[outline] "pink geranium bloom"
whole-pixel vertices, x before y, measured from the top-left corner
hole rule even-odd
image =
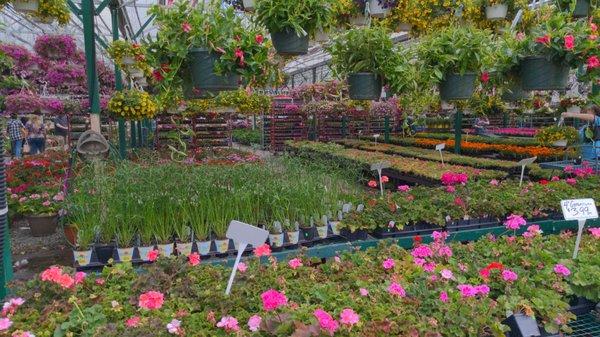
[[[576,185],[577,181],[575,178],[568,178],[565,180],[567,184],[572,185]]]
[[[138,305],[142,308],[149,310],[160,309],[164,302],[164,296],[161,292],[155,291],[149,291],[140,295]]]
[[[328,313],[322,309],[318,309],[314,311],[314,315],[317,319],[321,328],[322,329],[326,331],[332,336],[337,331],[339,327],[339,323]]]
[[[235,332],[239,331],[238,320],[231,316],[225,316],[221,318],[221,319],[216,325],[217,327],[225,329],[226,332]]]
[[[522,226],[526,225],[526,221],[525,220],[522,216],[514,214],[511,214],[507,219],[504,224],[507,229],[512,230],[517,230]]]
[[[288,262],[289,267],[295,270],[296,269],[304,265],[303,264],[301,260],[302,259],[296,258],[292,259]]]
[[[398,191],[403,192],[408,192],[410,191],[410,187],[407,185],[402,185],[398,186]]]
[[[545,44],[549,44],[550,42],[550,36],[548,35],[544,35],[544,36],[536,38],[535,42],[536,41],[538,43]]]
[[[254,251],[255,256],[259,257],[264,256],[270,256],[271,254],[271,250],[269,245],[265,243],[265,244],[262,245],[255,248]]]
[[[445,190],[446,190],[446,192],[450,193],[454,193],[456,192],[456,188],[453,186],[447,186]]]
[[[597,56],[593,55],[594,56],[590,56],[587,61],[587,65],[588,69],[592,69],[600,67],[600,60]]]
[[[381,177],[381,181],[382,183],[386,183],[389,182],[389,177],[384,175],[382,176]]]
[[[590,228],[588,229],[592,236],[597,239],[600,239],[600,227],[596,227],[598,228]]]
[[[442,291],[439,296],[439,298],[443,303],[447,303],[449,298],[447,293],[446,291]]]
[[[423,269],[427,272],[430,273],[434,272],[435,268],[436,268],[436,264],[433,262],[428,262],[423,265]]]
[[[76,272],[74,278],[75,284],[79,284],[83,283],[84,280],[87,275],[85,272]]]
[[[167,329],[169,333],[173,334],[180,335],[182,331],[181,328],[181,321],[177,320],[178,319],[174,319],[169,323],[167,325]]]
[[[284,294],[273,289],[270,289],[261,294],[261,298],[263,303],[263,309],[266,311],[272,311],[287,305],[288,301],[287,297]]]
[[[8,330],[12,325],[14,323],[8,318],[0,318],[0,331]]]
[[[384,269],[387,270],[394,268],[395,264],[395,263],[394,259],[389,258],[382,262],[382,264]]]
[[[440,273],[442,277],[442,278],[447,279],[453,279],[454,276],[453,275],[452,271],[451,271],[447,269],[443,269]]]
[[[195,266],[199,264],[201,260],[200,257],[200,255],[198,253],[194,252],[195,253],[191,253],[188,257],[188,261],[191,266]]]
[[[499,185],[499,181],[495,179],[493,179],[490,181],[490,185],[494,186],[498,186]]]
[[[565,266],[561,264],[556,264],[554,267],[554,272],[565,277],[569,276],[571,273],[571,271]]]
[[[565,165],[564,172],[567,173],[571,173],[575,170],[574,169],[572,165],[567,165],[566,167]]]
[[[527,228],[527,232],[523,233],[523,236],[527,238],[532,238],[543,233],[544,232],[540,229],[539,225],[532,225]]]
[[[141,318],[138,316],[133,316],[126,320],[125,325],[128,327],[137,327],[141,321]]]
[[[557,176],[553,176],[551,179],[551,181],[556,182],[556,181],[560,181],[560,178]]]
[[[388,288],[388,292],[393,295],[400,297],[405,297],[406,295],[405,289],[399,284],[395,282],[392,282],[389,286]]]
[[[192,29],[192,27],[190,23],[186,22],[182,23],[181,27],[182,29],[185,33],[189,33]]]
[[[158,250],[155,249],[150,251],[147,254],[147,260],[151,261],[153,262],[157,260],[160,254]]]
[[[262,320],[262,318],[258,315],[254,315],[250,317],[247,324],[248,326],[250,331],[255,332],[259,330]]]
[[[371,180],[368,182],[368,186],[372,188],[376,188],[378,185],[376,181],[375,180]]]
[[[452,257],[453,253],[450,247],[448,246],[441,246],[438,251],[438,255],[442,257]]]
[[[413,257],[413,261],[415,265],[419,266],[423,266],[426,262],[426,260],[422,258],[417,258]]]
[[[364,288],[361,288],[359,289],[360,295],[364,297],[369,295],[369,291],[368,290]]]
[[[457,289],[461,292],[461,296],[464,298],[474,297],[477,295],[477,291],[474,289],[476,288],[471,285],[466,284],[462,284],[457,286]]]
[[[345,325],[352,326],[358,323],[360,318],[358,314],[353,310],[349,308],[345,308],[347,309],[343,309],[340,315],[340,323],[344,324]]]
[[[573,49],[575,45],[575,40],[574,36],[569,34],[564,37],[564,45],[566,50],[573,50]]]
[[[509,269],[504,269],[502,272],[502,276],[503,280],[510,283],[516,281],[518,277],[518,276],[516,273]]]
[[[432,233],[432,237],[435,241],[439,242],[444,241],[446,240],[448,236],[448,232],[444,231],[435,231]]]
[[[433,255],[433,253],[430,248],[426,245],[421,245],[416,247],[411,251],[411,255],[414,257],[423,258],[429,257]]]
[[[19,333],[15,333],[11,336],[14,337],[34,337],[36,336],[32,333],[28,331],[26,331],[24,332]]]
[[[247,269],[247,265],[243,262],[240,262],[238,265],[238,271],[241,273],[245,273]]]

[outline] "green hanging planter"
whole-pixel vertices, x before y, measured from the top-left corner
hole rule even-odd
[[[214,70],[214,65],[220,56],[207,48],[193,48],[189,50],[187,60],[188,64],[188,68],[185,72],[183,87],[184,97],[187,99],[195,99],[211,97],[222,91],[235,90],[239,87],[240,81],[240,77],[236,74],[232,74],[221,76],[216,74]]]
[[[471,98],[475,88],[476,73],[466,73],[462,75],[453,73],[451,74],[446,74],[443,80],[439,84],[440,98],[445,101],[459,100],[463,100]]]
[[[576,18],[582,18],[587,17],[589,16],[590,8],[590,1],[588,0],[577,0],[576,3],[575,7],[573,11],[573,17]]]
[[[561,63],[550,60],[544,57],[534,56],[523,58],[520,63],[520,76],[523,89],[528,91],[537,90],[563,90],[567,89],[569,70],[570,70],[569,66]]]
[[[308,51],[309,39],[308,35],[304,36],[299,36],[295,31],[291,30],[280,32],[272,32],[271,35],[273,45],[276,50],[278,54],[291,56],[302,55],[306,54]]]
[[[349,97],[354,100],[375,100],[379,99],[381,95],[382,85],[381,78],[377,74],[371,73],[353,73],[348,76],[349,93]]]
[[[531,98],[531,93],[523,89],[522,84],[520,78],[517,77],[508,84],[506,88],[501,97],[503,101],[508,102],[515,102],[525,100]]]

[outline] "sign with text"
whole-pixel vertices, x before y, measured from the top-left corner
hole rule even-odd
[[[226,233],[226,237],[239,243],[238,252],[228,283],[225,294],[230,295],[232,285],[234,280],[237,269],[243,253],[248,245],[248,244],[252,244],[255,248],[265,243],[269,233],[267,230],[241,222],[236,220],[232,220]]]
[[[563,214],[565,220],[583,220],[594,219],[598,218],[598,212],[595,203],[594,199],[578,199],[574,200],[561,200],[561,206]]]

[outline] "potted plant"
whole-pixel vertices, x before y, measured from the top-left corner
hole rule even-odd
[[[299,224],[300,238],[306,242],[310,242],[314,240],[314,239],[317,234],[316,228],[314,227],[312,219],[306,219],[305,217],[301,217],[300,220]]]
[[[564,97],[560,102],[560,106],[565,112],[570,113],[581,113],[581,106],[585,105],[585,100],[580,97]]]
[[[50,191],[43,187],[36,187],[31,192],[31,194],[23,196],[19,199],[18,213],[23,214],[25,219],[28,223],[31,231],[31,235],[35,237],[47,236],[51,235],[56,231],[58,218],[58,211],[61,207],[62,203],[54,200],[50,197]]]
[[[527,38],[526,55],[520,62],[520,72],[523,88],[527,90],[566,90],[568,79],[570,69],[586,64],[589,54],[598,48],[595,41],[587,39],[593,33],[587,22],[569,22],[566,14],[559,12],[550,17],[547,21],[536,27]]]
[[[482,62],[490,51],[491,41],[491,33],[485,30],[481,30],[471,26],[452,25],[425,37],[418,43],[417,50],[420,62],[424,65],[423,70],[431,82],[438,85],[441,99],[445,101],[469,99],[475,88],[475,83],[482,66]]]
[[[206,211],[195,207],[187,207],[185,209],[188,214],[193,232],[193,236],[195,241],[198,253],[205,256],[209,254],[211,250],[210,229],[206,220]]]
[[[154,228],[152,224],[154,223],[153,218],[154,209],[153,209],[151,204],[148,203],[144,208],[143,212],[149,216],[144,218],[140,223],[137,228],[138,232],[138,238],[139,242],[137,248],[139,260],[144,261],[149,261],[149,253],[155,249],[154,240]]]
[[[288,219],[286,219],[283,223],[283,228],[285,231],[287,238],[287,242],[292,245],[297,245],[299,241],[300,237],[299,224],[298,222],[293,222]]]
[[[39,0],[13,0],[12,3],[13,7],[15,11],[27,14],[32,14],[38,11],[39,7]]]
[[[128,120],[140,120],[154,117],[158,112],[158,108],[152,97],[146,92],[135,89],[131,89],[129,90],[119,91],[114,93],[108,104],[109,111],[118,117],[121,117]]]
[[[271,34],[274,46],[277,52],[282,55],[299,55],[306,54],[308,50],[309,37],[314,35],[320,27],[325,27],[327,22],[331,20],[331,0],[300,0],[296,1],[280,0],[258,0],[256,6],[256,13],[258,22],[265,26]]]
[[[13,94],[5,96],[4,104],[5,110],[10,113],[26,114],[30,114],[39,113],[42,107],[43,107],[43,103],[38,95],[27,91],[24,91]]]
[[[188,221],[184,221],[183,219],[178,219],[174,227],[175,232],[177,240],[176,245],[177,253],[180,255],[187,256],[191,255],[193,243],[192,238],[192,230],[188,225]]]
[[[385,79],[387,72],[393,68],[398,58],[396,54],[391,40],[386,29],[379,27],[366,27],[352,29],[336,38],[328,49],[332,57],[332,67],[336,75],[347,77],[349,88],[349,95],[352,100],[374,100],[379,98],[381,94],[382,84]]]
[[[322,215],[321,217],[315,216],[314,219],[316,219],[316,228],[317,234],[320,239],[324,239],[328,237],[328,223],[329,223],[327,215]]]
[[[397,0],[369,0],[369,6],[370,16],[378,18],[382,18],[388,15],[391,9],[395,8],[397,4]]]
[[[34,45],[34,51],[40,56],[45,59],[54,61],[65,60],[69,60],[75,57],[77,52],[77,46],[73,37],[69,35],[52,35],[44,34],[36,38]]]
[[[588,17],[590,13],[590,9],[592,8],[590,0],[557,0],[556,3],[560,10],[571,14],[575,18],[581,18]]]
[[[65,0],[41,0],[38,7],[37,11],[31,13],[33,17],[42,21],[42,22],[49,23],[55,20],[61,25],[66,25],[70,20],[70,10]]]
[[[216,221],[212,223],[212,229],[215,236],[214,240],[216,251],[221,254],[226,253],[229,249],[230,243],[230,239],[226,238],[226,233],[228,221]]]
[[[74,248],[73,250],[74,260],[80,266],[87,266],[91,262],[93,243],[96,236],[96,230],[94,226],[90,226],[88,223],[84,225],[74,225],[76,229],[76,236]]]
[[[157,248],[161,256],[166,257],[173,255],[174,249],[174,244],[173,240],[174,230],[173,220],[171,216],[169,216],[169,211],[166,209],[161,209],[158,207],[156,215],[154,219],[154,236],[156,240],[157,244]]]
[[[269,242],[271,247],[275,248],[279,248],[283,246],[284,240],[284,235],[282,226],[281,222],[277,221],[273,221],[267,228],[269,231]]]
[[[486,18],[489,20],[500,20],[505,19],[508,13],[509,6],[508,3],[510,1],[502,0],[484,0],[483,5],[485,8]]]
[[[137,228],[132,222],[127,220],[120,223],[116,229],[116,236],[118,257],[119,261],[124,262],[131,262],[133,258],[135,248],[134,245],[134,239],[136,235]]]

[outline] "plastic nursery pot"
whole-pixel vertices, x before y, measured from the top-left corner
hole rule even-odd
[[[274,247],[279,247],[283,246],[284,238],[284,234],[282,233],[269,233],[269,241],[271,246]]]
[[[56,231],[58,219],[57,214],[51,215],[25,215],[24,218],[28,223],[31,231],[31,235],[35,237],[40,237],[52,235]]]
[[[174,248],[174,244],[172,243],[168,243],[166,244],[157,244],[157,247],[161,257],[169,257],[173,254]]]
[[[349,231],[351,230],[345,229],[340,230],[340,235],[350,241],[365,240],[367,239],[367,232],[363,230],[358,230],[354,232]]]
[[[289,244],[295,245],[298,244],[300,236],[300,231],[289,231],[287,232],[286,232]]]
[[[406,22],[402,22],[398,24],[397,29],[398,32],[410,32],[412,29],[412,24]]]
[[[140,246],[136,248],[138,249],[138,251],[139,259],[143,261],[149,261],[148,255],[150,252],[150,251],[154,250],[154,246]]]
[[[77,228],[74,226],[69,225],[65,225],[63,228],[64,233],[67,240],[71,245],[75,246],[76,244],[77,232]]]
[[[236,74],[229,74],[221,76],[216,74],[214,70],[214,65],[220,56],[206,48],[191,48],[188,52],[187,59],[188,69],[184,70],[186,74],[183,85],[184,96],[186,99],[203,98],[217,94],[222,91],[235,90],[239,87],[240,77]]]
[[[114,250],[115,246],[112,244],[99,244],[94,247],[94,251],[96,252],[96,258],[100,264],[107,264],[109,260],[113,258],[114,256]]]
[[[328,234],[328,226],[326,225],[324,226],[316,226],[317,234],[320,239],[324,239],[327,238]]]
[[[86,266],[90,264],[91,260],[92,253],[92,249],[87,249],[89,250],[73,250],[74,261],[80,266]]]
[[[550,60],[544,57],[534,56],[523,58],[520,63],[520,75],[523,89],[528,91],[537,90],[566,90],[570,67],[561,63]]]
[[[300,230],[300,237],[305,241],[312,241],[314,238],[316,234],[316,228],[314,227],[301,227]]]
[[[209,254],[211,250],[211,241],[196,241],[196,244],[198,252],[201,255],[209,255]]]
[[[226,253],[229,249],[229,243],[230,239],[221,239],[223,240],[216,239],[218,240],[213,240],[215,241],[216,251],[219,253]]]
[[[588,0],[577,0],[576,3],[575,7],[572,13],[574,18],[581,18],[589,16],[590,8],[590,1]]]
[[[245,11],[250,12],[254,11],[255,7],[255,1],[253,0],[243,0],[243,6]]]
[[[176,243],[176,248],[177,252],[179,255],[188,256],[190,255],[192,251],[193,243],[191,242],[180,242]]]
[[[13,0],[12,3],[14,10],[18,12],[27,13],[32,13],[38,11],[39,5],[39,1],[35,0]]]
[[[505,4],[497,4],[499,5],[487,6],[485,9],[486,14],[486,18],[489,20],[500,20],[506,18],[508,10],[508,6]]]
[[[378,18],[382,18],[388,15],[390,11],[390,9],[386,8],[384,8],[381,3],[385,2],[381,0],[369,0],[369,4],[370,16]]]
[[[278,54],[290,56],[303,55],[308,52],[309,39],[308,35],[304,36],[300,36],[293,30],[288,30],[280,32],[272,32],[271,35],[273,45],[276,50]]]
[[[339,221],[331,221],[330,220],[329,225],[333,234],[336,235],[340,235],[340,229],[338,227],[340,223]]]
[[[381,94],[382,85],[381,78],[377,75],[373,73],[353,73],[348,76],[349,94],[350,98],[354,100],[376,100],[380,98]]]
[[[471,97],[475,88],[476,73],[466,73],[462,75],[458,74],[450,73],[452,74],[446,74],[444,78],[439,84],[440,98],[445,101],[462,100],[471,98]]]
[[[117,248],[118,256],[118,260],[122,262],[128,262],[132,261],[134,252],[134,247],[126,247],[124,248]]]

